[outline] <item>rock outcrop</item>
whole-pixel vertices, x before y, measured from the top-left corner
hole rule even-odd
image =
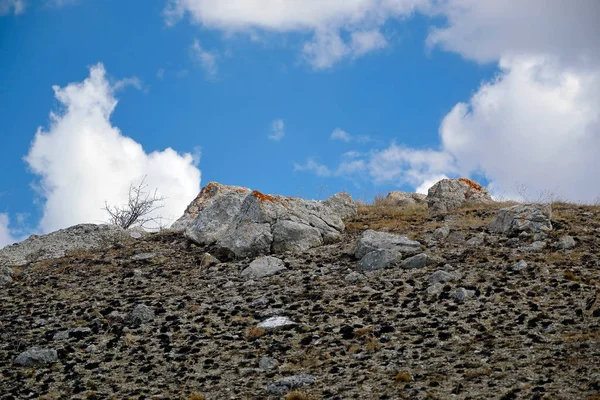
[[[50,259],[64,257],[67,252],[78,250],[96,250],[107,249],[124,244],[132,238],[127,231],[117,226],[111,225],[80,224],[45,235],[32,235],[26,240],[6,247],[0,250],[0,265],[18,266],[45,259]]]
[[[216,251],[230,257],[249,257],[272,253],[299,252],[336,241],[345,228],[342,218],[356,215],[356,206],[349,194],[339,193],[324,201],[313,201],[296,198],[265,194],[245,188],[209,183],[192,203],[184,215],[174,224],[175,229],[187,226],[185,234],[188,238],[199,244],[216,246]],[[195,213],[197,217],[189,222]]]
[[[444,213],[470,204],[494,202],[487,189],[476,182],[466,178],[459,178],[457,179],[443,179],[432,186],[428,191],[427,200],[429,211],[433,213]]]
[[[408,206],[426,204],[427,202],[427,196],[423,194],[417,193],[411,193],[400,191],[392,191],[387,195],[385,199],[387,203],[394,206],[401,207],[406,207]]]
[[[550,205],[520,204],[511,207],[500,209],[496,217],[489,226],[489,230],[494,233],[513,234],[517,234],[525,231],[534,233],[552,231],[552,225],[551,221],[552,215],[552,210]]]

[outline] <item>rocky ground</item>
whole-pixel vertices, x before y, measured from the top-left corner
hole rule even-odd
[[[357,217],[346,221],[347,229],[339,243],[309,250],[301,255],[282,255],[285,269],[272,276],[256,278],[241,273],[252,260],[244,259],[217,264],[204,254],[212,249],[194,245],[178,232],[159,232],[113,250],[71,252],[68,256],[14,268],[13,282],[0,289],[0,399],[298,399],[600,399],[600,207],[562,205],[553,206],[553,230],[545,238],[529,234],[512,237],[488,233],[486,228],[498,211],[493,204],[430,217],[421,205],[406,209],[382,206],[361,207]],[[353,246],[364,229],[401,233],[419,241],[431,262],[421,269],[391,268],[368,272],[358,271]],[[32,347],[47,349],[41,364],[19,355]],[[274,315],[293,321],[278,329],[257,326]],[[566,234],[576,239],[573,249],[554,248]],[[545,241],[547,247],[530,246],[533,242]],[[450,233],[435,230],[447,224]]]

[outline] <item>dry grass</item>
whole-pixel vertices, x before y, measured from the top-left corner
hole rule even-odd
[[[394,378],[395,382],[398,383],[408,383],[413,381],[413,378],[409,373],[403,372],[399,373],[397,373]]]
[[[202,394],[194,393],[189,396],[189,400],[206,400],[206,397]]]
[[[284,399],[287,400],[316,400],[316,397],[313,396],[304,392],[298,391],[292,391],[287,394]]]
[[[489,368],[479,368],[481,369],[477,369],[466,372],[464,375],[466,379],[475,379],[484,376],[488,376],[492,374],[492,370]]]
[[[246,335],[245,335],[247,339],[252,340],[259,338],[265,335],[266,334],[266,330],[262,328],[255,327],[251,327],[246,331]]]

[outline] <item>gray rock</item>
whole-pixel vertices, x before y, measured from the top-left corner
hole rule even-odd
[[[441,283],[435,283],[431,285],[426,289],[426,290],[429,295],[432,296],[436,296],[442,293],[444,285]]]
[[[207,267],[220,263],[220,260],[219,260],[215,257],[209,253],[204,253],[201,257],[200,265],[203,267]]]
[[[450,232],[450,233],[447,238],[446,241],[453,244],[461,244],[466,241],[465,240],[465,235],[460,232]]]
[[[267,387],[267,393],[279,395],[298,388],[309,386],[313,385],[317,380],[315,376],[307,374],[300,374],[283,378],[271,383]]]
[[[480,234],[478,235],[471,238],[472,239],[467,240],[466,244],[471,247],[475,247],[482,246],[485,242],[485,236],[484,234]]]
[[[531,244],[527,246],[523,246],[518,249],[525,252],[535,252],[543,250],[546,246],[548,244],[544,241],[536,241]]]
[[[0,266],[0,287],[7,285],[13,281],[12,277],[13,273],[12,269],[7,266]]]
[[[346,282],[351,283],[353,284],[364,280],[365,279],[364,275],[361,274],[357,272],[353,271],[346,275],[344,279]]]
[[[435,184],[428,190],[427,201],[429,211],[433,213],[444,213],[470,204],[483,203],[489,203],[493,201],[487,189],[472,180],[463,178],[457,179],[443,179]]]
[[[527,269],[528,267],[528,263],[523,260],[521,260],[511,265],[510,268],[513,272],[520,272]]]
[[[19,355],[14,361],[14,363],[24,366],[33,366],[50,364],[55,363],[58,359],[58,355],[56,350],[51,348],[32,347]]]
[[[307,224],[288,220],[283,220],[275,223],[272,228],[273,239],[272,248],[273,252],[278,253],[282,253],[287,251],[299,253],[314,247],[317,247],[323,244],[323,239],[319,230]]]
[[[119,227],[111,225],[80,224],[42,236],[34,235],[23,241],[6,247],[0,250],[0,265],[17,266],[41,260],[64,257],[67,252],[77,250],[101,250],[123,245],[132,239],[126,231]]]
[[[287,251],[299,252],[338,240],[344,228],[342,217],[353,215],[355,206],[348,194],[337,194],[323,202],[273,195],[268,195],[245,188],[224,186],[211,182],[203,189],[198,197],[190,204],[187,218],[196,215],[191,223],[178,222],[178,227],[187,224],[186,236],[198,244],[213,245],[224,255],[238,257],[249,257]]]
[[[544,232],[538,232],[533,235],[533,240],[536,241],[542,241],[547,239],[548,237],[548,235]]]
[[[246,279],[258,279],[276,274],[286,269],[283,261],[277,258],[270,256],[263,256],[251,262],[249,266],[241,272],[241,276]]]
[[[454,294],[454,298],[458,301],[462,303],[473,297],[475,293],[475,291],[466,289],[461,287],[461,288],[457,289],[455,293]]]
[[[331,209],[333,213],[338,215],[342,218],[347,218],[356,216],[358,207],[349,194],[345,192],[341,192],[334,195],[323,201],[323,204]]]
[[[569,235],[565,235],[564,237],[563,235],[555,245],[556,248],[563,250],[568,250],[573,248],[577,245],[576,244],[575,240],[570,236]]]
[[[258,328],[266,329],[264,330],[269,331],[273,331],[277,330],[286,329],[298,325],[287,317],[279,316],[274,316],[262,322],[257,325]]]
[[[551,217],[552,217],[551,206],[547,205],[521,204],[499,210],[496,217],[489,226],[489,230],[492,232],[507,234],[517,234],[523,231],[534,232],[532,233],[545,232],[552,230]]]
[[[365,271],[369,271],[381,269],[390,267],[396,264],[401,258],[401,253],[383,249],[379,249],[370,252],[365,255],[358,263],[358,269]]]
[[[154,310],[150,307],[143,304],[138,304],[133,310],[130,315],[129,319],[131,323],[136,325],[141,324],[152,321],[155,317]]]
[[[458,280],[458,277],[454,274],[442,270],[438,270],[433,273],[432,273],[427,281],[431,284],[441,283],[445,283],[450,281],[454,281]]]
[[[261,357],[259,360],[259,368],[266,371],[275,369],[279,364],[279,362],[275,359],[267,357]]]
[[[393,206],[402,207],[408,207],[408,206],[424,204],[426,203],[426,195],[417,193],[411,193],[399,191],[391,191],[386,197],[386,202]]]
[[[139,253],[134,255],[130,257],[130,260],[135,261],[142,261],[151,260],[151,259],[156,257],[156,254],[154,253],[147,252],[143,253]]]
[[[428,258],[427,254],[423,253],[416,255],[408,258],[402,261],[401,266],[404,269],[418,269],[423,268],[427,265]]]
[[[216,182],[209,182],[200,192],[198,195],[188,206],[181,217],[171,225],[171,229],[184,231],[191,226],[202,212],[205,208],[213,209],[214,213],[219,214],[221,218],[225,223],[233,221],[239,210],[245,196],[250,193],[250,189],[237,186],[230,186],[222,185]],[[209,219],[205,219],[197,222],[203,227],[194,233],[198,235],[197,242],[216,241],[215,237],[217,237],[225,231],[226,226],[220,226],[215,224]],[[216,236],[211,236],[210,232],[211,228],[215,230]]]
[[[449,236],[450,232],[450,228],[446,225],[443,226],[438,228],[433,232],[433,238],[438,241],[443,241]]]
[[[415,254],[420,251],[421,247],[420,243],[416,241],[410,240],[405,236],[398,235],[384,232],[378,232],[371,230],[365,230],[358,240],[355,247],[355,256],[357,259],[361,259],[367,254],[375,250],[388,250],[392,252],[399,253]]]

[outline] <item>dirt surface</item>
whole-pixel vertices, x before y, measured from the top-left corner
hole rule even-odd
[[[362,207],[357,217],[349,221],[341,242],[295,255],[282,255],[287,270],[249,283],[239,275],[252,259],[210,264],[204,254],[211,249],[194,246],[179,233],[163,232],[133,241],[131,245],[107,251],[73,253],[64,258],[39,262],[15,269],[14,282],[0,289],[0,399],[297,399],[600,399],[600,207],[555,205],[553,220],[555,228],[546,239],[546,249],[530,252],[523,249],[534,241],[533,235],[510,237],[486,234],[485,228],[497,211],[492,207],[456,211],[448,215],[430,217],[421,209],[401,210],[388,207]],[[419,241],[434,263],[422,269],[405,270],[398,267],[364,273],[358,271],[352,248],[361,231],[368,228],[404,234]],[[57,349],[57,363],[28,367],[14,364],[17,355],[34,346]],[[310,385],[275,394],[267,389],[275,380],[306,373],[316,379]],[[297,324],[274,332],[256,327],[259,323],[273,316],[285,316]],[[434,293],[428,278],[439,269],[461,276]],[[128,316],[141,303],[155,312],[145,323],[133,323]],[[563,235],[571,235],[577,243],[572,250],[557,250],[553,246]],[[432,232],[446,223],[451,233],[443,243],[432,239]],[[462,287],[471,296],[461,303],[454,295]],[[511,267],[523,259],[528,265],[520,271]],[[54,336],[71,328],[67,339]],[[473,237],[483,237],[482,243],[468,242]]]

